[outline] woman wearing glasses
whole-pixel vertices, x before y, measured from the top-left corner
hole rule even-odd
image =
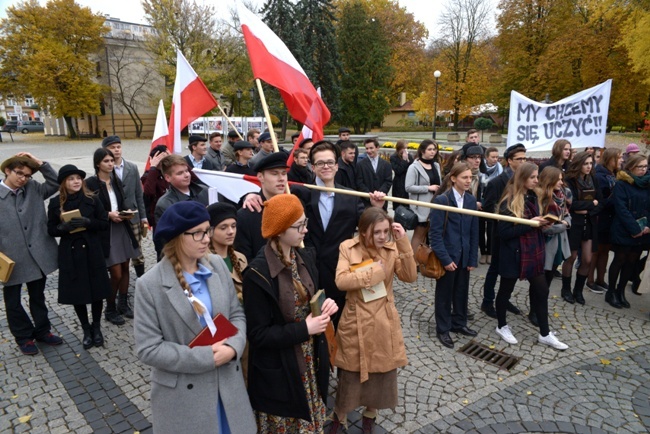
[[[329,297],[323,302],[320,316],[313,316],[310,312],[310,300],[317,290],[318,275],[315,262],[307,251],[298,248],[307,233],[307,219],[300,201],[295,195],[279,194],[264,203],[261,228],[263,237],[268,240],[265,246],[251,262],[244,275],[243,289],[249,345],[248,389],[250,400],[256,416],[259,433],[310,433],[322,432],[326,418],[326,403],[329,373],[329,363],[326,339],[323,334],[333,314],[339,309]]]
[[[606,301],[615,307],[630,307],[625,296],[625,287],[628,281],[633,279],[636,265],[644,248],[650,241],[648,222],[650,211],[650,174],[648,174],[648,162],[644,156],[638,154],[630,156],[625,164],[624,169],[617,174],[617,180],[612,193],[615,212],[610,234],[612,246],[615,255],[609,269],[609,289],[606,294]]]
[[[224,262],[214,255],[209,255],[209,246],[212,230],[206,208],[198,202],[184,201],[171,205],[157,222],[154,238],[163,245],[163,259],[136,282],[134,334],[137,355],[142,362],[152,367],[151,407],[156,433],[203,432],[255,434],[256,429],[239,362],[245,346],[246,324],[243,309],[236,295],[230,274]],[[218,313],[224,315],[238,330],[236,335],[210,345],[191,347],[187,346]]]

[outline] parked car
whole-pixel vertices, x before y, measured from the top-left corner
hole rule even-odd
[[[18,125],[18,129],[24,134],[31,132],[44,132],[44,126],[43,122],[37,121],[20,121]]]
[[[5,132],[14,133],[17,131],[18,125],[18,121],[13,121],[9,120],[11,121],[7,121],[0,131]]]

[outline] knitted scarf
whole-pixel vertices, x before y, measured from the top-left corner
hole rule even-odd
[[[548,204],[547,208],[547,212],[557,216],[561,218],[566,214],[567,210],[566,198],[563,189],[558,190],[554,190],[552,196],[552,201]]]
[[[537,228],[533,229],[520,236],[520,280],[529,279],[537,276],[543,273],[544,269],[545,255],[545,244],[543,235],[541,230]],[[539,209],[537,201],[537,197],[534,192],[529,191],[526,197],[523,219],[531,219],[539,215]]]

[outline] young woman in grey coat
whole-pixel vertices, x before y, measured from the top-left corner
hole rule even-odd
[[[257,431],[256,425],[244,382],[240,361],[246,343],[246,322],[243,309],[237,297],[230,273],[223,260],[215,255],[209,255],[208,247],[212,233],[209,222],[209,214],[202,204],[192,201],[183,201],[170,206],[157,223],[154,238],[164,244],[162,260],[136,281],[134,334],[137,355],[142,362],[151,366],[151,399],[154,433],[218,433],[251,434]],[[191,347],[187,346],[218,312],[224,315],[239,331],[233,336],[210,345]]]

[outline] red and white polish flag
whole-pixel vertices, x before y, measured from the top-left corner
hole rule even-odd
[[[260,19],[239,2],[237,2],[238,13],[254,76],[279,89],[282,97],[289,112],[293,118],[321,137],[323,128],[329,121],[331,114],[302,68],[293,55],[279,37]]]
[[[182,151],[181,132],[188,124],[216,107],[218,103],[183,55],[177,48],[176,80],[174,86],[172,106],[170,115],[169,126],[169,134],[170,140],[167,145],[173,153],[180,154]]]
[[[287,166],[291,167],[294,160],[294,156],[293,152],[298,148],[301,142],[305,139],[312,139],[313,143],[323,140],[324,137],[322,129],[315,132],[310,129],[307,125],[303,125],[303,127],[299,136],[289,155],[287,162]],[[317,90],[318,95],[321,96],[321,89],[320,86]]]
[[[217,192],[233,202],[238,203],[241,197],[246,194],[260,191],[261,185],[257,177],[249,175],[238,174],[220,171],[207,170],[195,168],[193,171],[199,179],[211,188],[214,188]]]
[[[154,148],[159,145],[165,145],[169,149],[170,147],[168,143],[169,134],[167,118],[166,117],[163,100],[161,99],[159,103],[154,131],[150,151]],[[145,171],[149,170],[150,166],[150,162],[148,158],[147,161]]]

